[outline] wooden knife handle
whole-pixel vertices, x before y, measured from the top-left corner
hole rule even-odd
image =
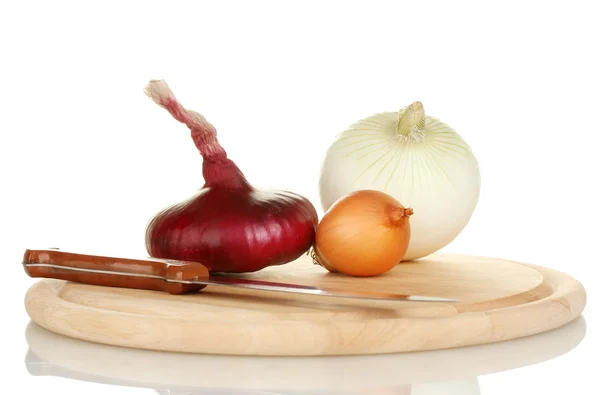
[[[185,281],[204,280],[209,279],[209,271],[202,263],[152,258],[142,259],[136,259],[91,255],[67,252],[54,249],[45,249],[37,250],[27,249],[24,254],[23,263],[27,275],[33,278],[51,278],[96,285],[162,291],[172,294],[181,294],[199,291],[207,286],[202,284],[186,284]]]

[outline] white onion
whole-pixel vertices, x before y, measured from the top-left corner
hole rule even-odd
[[[321,167],[319,183],[319,195],[323,209],[327,211],[332,204],[340,198],[356,190],[371,189],[382,191],[399,200],[401,204],[414,210],[411,220],[411,233],[410,242],[404,260],[414,260],[431,254],[443,248],[456,238],[470,220],[479,199],[480,189],[480,173],[478,163],[470,147],[456,131],[436,118],[426,115],[421,102],[416,102],[396,112],[382,112],[360,120],[338,135],[328,149]]]

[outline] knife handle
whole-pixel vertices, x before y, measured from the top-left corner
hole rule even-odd
[[[23,261],[24,268],[27,275],[33,278],[51,278],[95,285],[150,290],[167,292],[171,294],[180,294],[196,292],[207,286],[203,284],[186,284],[185,281],[208,280],[209,274],[207,267],[198,262],[192,262],[153,258],[139,259],[121,258],[74,253],[50,249],[43,249],[39,250],[27,249],[24,254]]]

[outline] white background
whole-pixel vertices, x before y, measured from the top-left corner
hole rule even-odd
[[[392,111],[420,99],[427,113],[442,119],[459,131],[475,152],[482,171],[481,197],[470,224],[445,251],[520,260],[563,270],[582,281],[588,292],[586,339],[566,356],[526,368],[479,378],[482,394],[598,394],[594,365],[599,349],[597,277],[600,216],[598,206],[600,62],[598,58],[600,27],[596,2],[365,1],[361,2],[305,1],[123,2],[7,1],[0,4],[0,112],[2,188],[3,305],[2,368],[3,385],[46,394],[104,393],[108,387],[85,382],[31,377],[22,363],[27,349],[24,333],[28,320],[21,300],[32,282],[19,265],[24,248],[50,247],[145,254],[143,233],[147,220],[159,208],[185,197],[202,185],[201,160],[185,128],[147,98],[141,91],[149,79],[166,79],[184,105],[202,113],[217,127],[221,144],[255,185],[296,189],[319,206],[317,184],[320,162],[333,137],[354,121],[380,111]],[[149,390],[114,387],[111,393],[149,393]]]

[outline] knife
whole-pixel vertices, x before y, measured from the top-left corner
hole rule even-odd
[[[434,302],[459,302],[459,300],[439,297],[388,293],[384,292],[346,289],[331,287],[320,288],[318,287],[241,278],[219,273],[210,273],[207,267],[199,262],[154,258],[155,257],[135,258],[116,257],[68,252],[52,248],[50,249],[26,249],[22,262],[27,275],[33,278],[51,278],[87,284],[114,287],[160,291],[175,295],[187,294],[199,291],[208,286],[224,286],[266,291],[288,292],[304,294],[338,297],[385,300]]]

